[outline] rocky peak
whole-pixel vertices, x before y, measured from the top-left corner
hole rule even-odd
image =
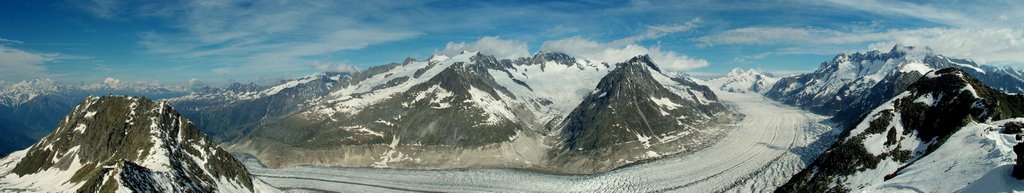
[[[126,187],[131,191],[183,192],[240,191],[253,191],[253,182],[243,165],[199,131],[192,123],[164,102],[155,102],[143,97],[106,96],[87,98],[62,120],[54,131],[26,150],[14,153],[0,163],[0,174],[5,175],[0,180],[18,189],[45,191],[51,190],[89,192],[107,192]],[[39,183],[20,183],[20,181],[35,181]]]
[[[237,83],[237,82],[231,84],[224,88],[229,91],[240,92],[253,92],[258,91],[261,87],[255,83],[251,82],[247,84]]]
[[[512,62],[508,59],[500,59],[502,60],[497,59],[492,55],[485,55],[478,52],[469,59],[475,65],[483,66],[487,68],[499,70],[504,70],[512,67]]]
[[[635,68],[645,66],[649,67],[650,69],[660,73],[662,72],[659,67],[655,64],[649,56],[649,55],[645,54],[645,55],[636,56],[630,59],[623,63],[619,63],[618,65],[623,66],[629,68]]]
[[[403,60],[402,65],[407,65],[417,61],[416,59],[411,57],[407,57],[407,58]]]
[[[567,54],[559,52],[541,51],[534,55],[532,59],[533,64],[537,64],[544,63],[548,61],[553,61],[559,64],[566,65],[575,65],[576,59],[572,57]]]

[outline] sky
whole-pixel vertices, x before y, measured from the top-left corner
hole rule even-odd
[[[782,74],[811,71],[837,54],[874,50],[888,51],[894,45],[928,46],[936,52],[951,57],[972,59],[980,64],[1024,68],[1024,10],[1024,1],[1003,0],[981,1],[940,0],[932,1],[823,0],[819,1],[785,0],[723,1],[430,1],[210,0],[127,1],[111,0],[53,1],[0,1],[0,81],[9,82],[45,78],[71,83],[92,83],[111,78],[126,82],[152,82],[168,84],[268,81],[328,71],[349,72],[403,60],[408,57],[424,60],[435,54],[455,54],[465,51],[478,51],[501,58],[525,57],[543,51],[564,52],[581,59],[620,62],[637,55],[649,54],[662,69],[696,75],[724,74],[733,68],[750,68]]]

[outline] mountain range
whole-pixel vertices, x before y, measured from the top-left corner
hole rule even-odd
[[[800,109],[831,117],[828,122],[841,134],[824,153],[807,158],[807,165],[780,187],[777,192],[805,192],[896,191],[909,186],[927,191],[992,190],[972,183],[1005,178],[987,174],[1012,162],[1014,135],[1007,127],[1024,122],[1023,98],[1014,93],[1024,93],[1024,80],[1021,71],[975,64],[972,60],[947,57],[928,48],[897,45],[887,52],[877,51],[839,54],[812,72],[782,77],[753,70],[734,69],[723,77],[705,81],[665,71],[645,54],[625,61],[593,61],[555,52],[541,52],[529,57],[502,59],[476,52],[432,56],[426,60],[409,59],[352,73],[320,73],[265,85],[235,83],[222,87],[204,87],[185,90],[161,89],[130,89],[114,86],[63,86],[44,79],[11,84],[0,95],[0,131],[12,134],[0,137],[7,151],[26,149],[9,155],[0,165],[0,171],[11,171],[0,182],[40,191],[50,190],[24,181],[41,179],[20,177],[49,173],[74,176],[47,184],[61,189],[104,190],[112,171],[128,180],[173,185],[160,190],[208,190],[221,186],[253,191],[254,182],[227,152],[249,154],[270,168],[323,166],[429,169],[470,168],[513,168],[560,174],[591,174],[609,171],[630,164],[703,150],[730,132],[733,123],[745,118],[728,103],[719,100],[715,92],[732,92],[754,97],[763,96]],[[125,92],[160,97],[156,103],[144,98],[92,97],[75,107],[76,101],[98,92]],[[939,185],[925,181],[951,171],[959,178]],[[156,131],[138,135],[91,128]],[[137,121],[133,104],[144,104],[147,114]],[[187,130],[189,140],[167,138],[176,130]],[[187,161],[211,163],[201,172]],[[151,152],[156,148],[170,156],[118,152]],[[86,144],[92,141],[130,141],[118,144]],[[88,110],[99,103],[111,112]],[[165,144],[199,144],[185,149]],[[151,142],[130,142],[150,136]],[[79,155],[87,146],[92,156]],[[107,116],[112,120],[90,121]]]
[[[473,51],[454,56],[437,55],[425,61],[406,60],[403,64],[385,65],[386,70],[353,74],[339,87],[307,109],[255,128],[251,135],[232,143],[228,150],[251,153],[270,166],[283,167],[308,164],[342,166],[435,168],[484,167],[507,167],[532,169],[563,173],[589,173],[607,170],[636,161],[676,152],[681,146],[696,149],[715,137],[699,130],[730,121],[729,110],[719,103],[709,89],[685,78],[675,78],[665,75],[646,55],[616,64],[576,59],[562,53],[542,52],[532,57],[499,60]],[[578,161],[580,157],[594,154],[608,155],[593,160]],[[643,120],[619,119],[610,118],[645,116]],[[565,165],[585,165],[585,167],[561,167]],[[596,117],[609,122],[593,122]],[[622,138],[627,134],[636,138]]]
[[[60,119],[72,109],[74,105],[86,97],[92,95],[106,95],[114,93],[125,95],[142,95],[157,98],[165,98],[181,96],[187,93],[186,89],[167,86],[135,84],[123,84],[118,80],[108,78],[105,82],[87,85],[77,86],[59,83],[49,79],[36,79],[18,82],[0,87],[0,133],[5,133],[0,138],[0,154],[4,154],[27,147],[47,134],[54,128]]]

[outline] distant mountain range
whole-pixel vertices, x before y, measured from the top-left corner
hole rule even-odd
[[[576,59],[562,53],[542,52],[532,57],[504,60],[473,52],[467,52],[454,56],[437,55],[425,61],[410,60],[347,76],[330,94],[311,102],[311,107],[280,119],[262,124],[249,135],[231,143],[230,150],[251,153],[269,165],[278,167],[307,164],[354,166],[432,168],[487,167],[516,167],[568,173],[589,173],[608,170],[626,164],[677,152],[678,146],[697,147],[707,144],[715,135],[697,131],[717,124],[729,122],[731,112],[720,103],[709,89],[685,78],[667,77],[647,56],[616,64]],[[579,159],[596,153],[603,155],[592,159]],[[640,117],[645,119],[619,119],[614,117]]]
[[[62,117],[71,110],[73,106],[88,96],[95,95],[121,94],[126,95],[140,95],[158,98],[177,97],[188,93],[186,89],[153,85],[123,84],[114,79],[109,79],[103,83],[79,86],[58,83],[49,79],[35,79],[15,83],[0,87],[0,133],[5,133],[0,138],[0,154],[4,154],[27,147],[51,131]]]
[[[834,116],[833,120],[845,128],[855,123],[862,115],[903,91],[911,84],[930,71],[949,67],[961,69],[969,75],[998,90],[1010,93],[1024,93],[1021,88],[1024,83],[1019,71],[1008,68],[998,68],[976,64],[970,60],[951,58],[935,53],[930,49],[896,45],[888,52],[872,51],[864,53],[842,54],[838,55],[831,61],[823,62],[816,71],[805,74],[781,78],[764,96],[792,105],[804,108],[816,113]]]
[[[310,107],[318,100],[326,96],[332,88],[348,79],[348,74],[332,73],[322,73],[294,79],[281,81],[271,87],[262,87],[255,84],[243,84],[235,83],[223,88],[202,87],[184,96],[167,99],[170,104],[180,109],[183,114],[196,122],[199,127],[218,141],[232,140],[249,133],[252,129],[265,123]]]

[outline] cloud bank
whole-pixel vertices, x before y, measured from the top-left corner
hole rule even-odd
[[[477,51],[486,55],[492,55],[499,59],[512,59],[530,56],[528,45],[524,42],[515,40],[507,40],[492,36],[485,36],[473,42],[448,42],[442,52],[443,55],[452,56],[459,54],[464,51]]]
[[[572,38],[545,42],[541,47],[541,50],[567,53],[568,54],[578,58],[590,60],[604,61],[610,63],[622,62],[639,55],[649,55],[654,62],[665,71],[674,72],[680,72],[697,68],[709,66],[708,61],[680,54],[673,51],[666,51],[654,46],[650,48],[636,44],[616,45],[609,43],[604,43],[578,37]]]

